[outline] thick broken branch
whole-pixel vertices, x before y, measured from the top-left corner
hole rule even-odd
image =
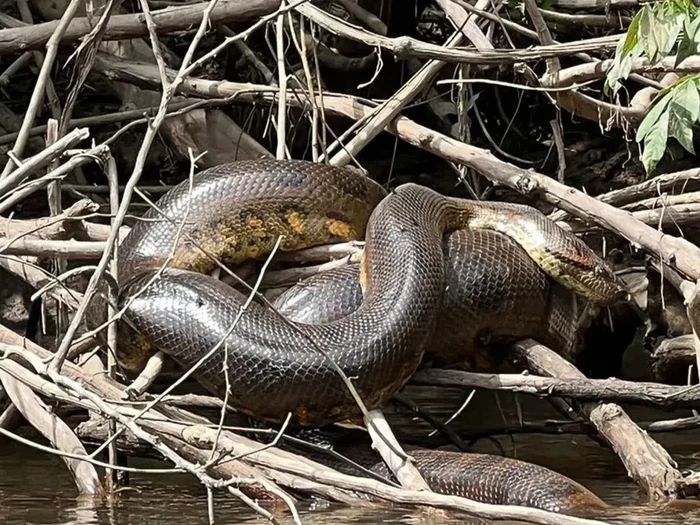
[[[615,35],[580,41],[574,43],[557,44],[549,46],[535,46],[526,50],[511,50],[473,51],[462,49],[448,49],[438,45],[422,42],[410,37],[389,38],[366,31],[330,15],[316,6],[305,4],[296,8],[298,12],[332,33],[371,46],[379,46],[389,51],[399,58],[418,58],[438,60],[455,63],[478,64],[511,64],[539,60],[552,57],[573,55],[581,52],[590,51],[613,50],[623,35]]]
[[[220,0],[210,14],[212,24],[252,21],[275,11],[280,5],[280,0]],[[30,49],[37,49],[45,45],[58,26],[58,21],[29,26],[0,30],[0,55],[11,54]],[[200,22],[209,2],[201,2],[186,6],[174,7],[151,12],[159,34],[165,34],[189,29]],[[148,35],[143,13],[112,15],[106,28],[103,40],[124,40]],[[76,18],[71,21],[61,39],[62,44],[75,42],[92,31],[93,26],[89,18]]]
[[[538,197],[586,221],[591,222],[622,236],[636,246],[644,248],[692,279],[700,278],[700,249],[684,239],[667,235],[635,219],[630,213],[613,207],[537,172],[521,168],[498,159],[489,151],[457,140],[423,126],[405,117],[399,117],[387,126],[386,130],[412,145],[431,152],[441,157],[477,170],[491,181],[504,184],[528,196]],[[209,98],[238,94],[241,100],[257,100],[249,94],[256,91],[264,101],[274,88],[257,85],[191,79],[182,83],[182,87],[185,92]],[[316,102],[323,104],[326,111],[345,116],[357,121],[363,120],[372,114],[373,108],[362,101],[349,96],[325,95]],[[100,67],[102,73],[111,68],[110,74],[134,81],[137,68],[138,81],[151,84],[159,82],[156,68],[149,66],[132,66],[111,60],[104,60]],[[296,97],[289,96],[289,103],[293,105],[305,105]]]
[[[646,493],[652,501],[665,500],[676,496],[679,484],[684,478],[676,468],[672,459],[665,449],[639,428],[619,405],[607,403],[592,404],[586,402],[579,411],[589,420],[612,447],[626,467],[629,474]],[[550,375],[561,379],[574,381],[585,377],[578,369],[549,349],[532,341],[524,341],[514,345],[514,350],[520,359],[526,362],[528,367],[537,373]]]

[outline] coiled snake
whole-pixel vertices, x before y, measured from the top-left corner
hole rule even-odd
[[[481,203],[446,197],[416,184],[405,184],[388,193],[360,172],[301,161],[256,160],[211,167],[171,190],[135,225],[119,249],[120,303],[128,306],[126,318],[139,335],[124,346],[161,349],[187,369],[203,360],[193,377],[220,397],[228,390],[228,402],[242,412],[272,421],[282,421],[290,412],[296,425],[317,426],[356,416],[359,409],[335,369],[337,365],[352,381],[368,409],[380,407],[404,385],[420,364],[444,309],[446,283],[477,265],[473,254],[487,256],[481,268],[503,261],[514,260],[504,287],[502,274],[494,283],[490,271],[482,271],[473,289],[461,290],[473,299],[462,315],[470,315],[482,305],[513,303],[520,299],[537,317],[532,324],[545,323],[538,313],[560,309],[546,298],[553,279],[528,277],[533,261],[558,282],[593,301],[609,305],[626,295],[613,273],[583,242],[564,232],[533,208],[513,204]],[[245,296],[207,274],[215,265],[213,257],[229,265],[268,255],[281,235],[281,251],[364,237],[366,243],[360,273],[362,303],[301,321],[286,320],[269,308],[252,301],[243,315]],[[534,293],[527,286],[510,298],[507,288],[522,281],[541,287]],[[465,245],[472,262],[456,264],[454,255]],[[296,303],[289,294],[280,303],[290,312]],[[579,486],[592,501],[601,501]],[[446,249],[442,238],[452,232]],[[323,304],[336,308],[332,297]],[[524,249],[531,261],[522,263]],[[545,486],[555,481],[541,477]],[[501,457],[501,465],[512,465]]]

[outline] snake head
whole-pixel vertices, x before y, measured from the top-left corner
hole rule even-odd
[[[578,257],[575,263],[567,268],[563,268],[557,280],[566,281],[562,283],[582,297],[600,306],[611,306],[629,300],[630,295],[621,279],[613,272],[609,265],[585,245],[585,257]]]
[[[556,280],[580,296],[600,306],[609,306],[626,301],[630,296],[622,281],[613,271],[607,262],[600,257],[587,245],[579,238],[557,227],[554,234],[550,236],[547,245],[531,252],[531,256],[540,266]]]
[[[630,296],[622,281],[603,260],[595,262],[592,270],[593,276],[591,289],[596,291],[598,297],[597,300],[591,298],[592,301],[603,306],[613,305],[619,303],[629,300]]]

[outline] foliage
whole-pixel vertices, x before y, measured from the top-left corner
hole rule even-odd
[[[645,5],[632,20],[625,38],[621,39],[617,47],[613,65],[608,72],[606,82],[606,91],[616,93],[622,86],[621,81],[628,77],[636,59],[645,58],[654,66],[676,51],[675,64],[696,53],[700,44],[700,9],[690,0],[666,0],[660,3]],[[636,141],[643,144],[642,160],[647,173],[651,173],[664,154],[669,136],[675,138],[685,149],[694,154],[693,141],[693,126],[698,121],[700,110],[700,76],[692,75],[681,79],[672,86],[663,90],[656,96],[653,109],[646,115],[637,132]]]
[[[661,91],[653,108],[646,116],[637,130],[636,139],[638,143],[644,142],[642,158],[647,173],[651,173],[665,152],[668,136],[675,138],[685,149],[694,154],[693,139],[693,127],[700,117],[700,75],[692,75],[681,79],[671,87]]]

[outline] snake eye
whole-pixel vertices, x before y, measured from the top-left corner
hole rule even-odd
[[[609,274],[608,269],[604,266],[600,265],[596,265],[594,269],[594,274],[597,276],[608,276]]]

